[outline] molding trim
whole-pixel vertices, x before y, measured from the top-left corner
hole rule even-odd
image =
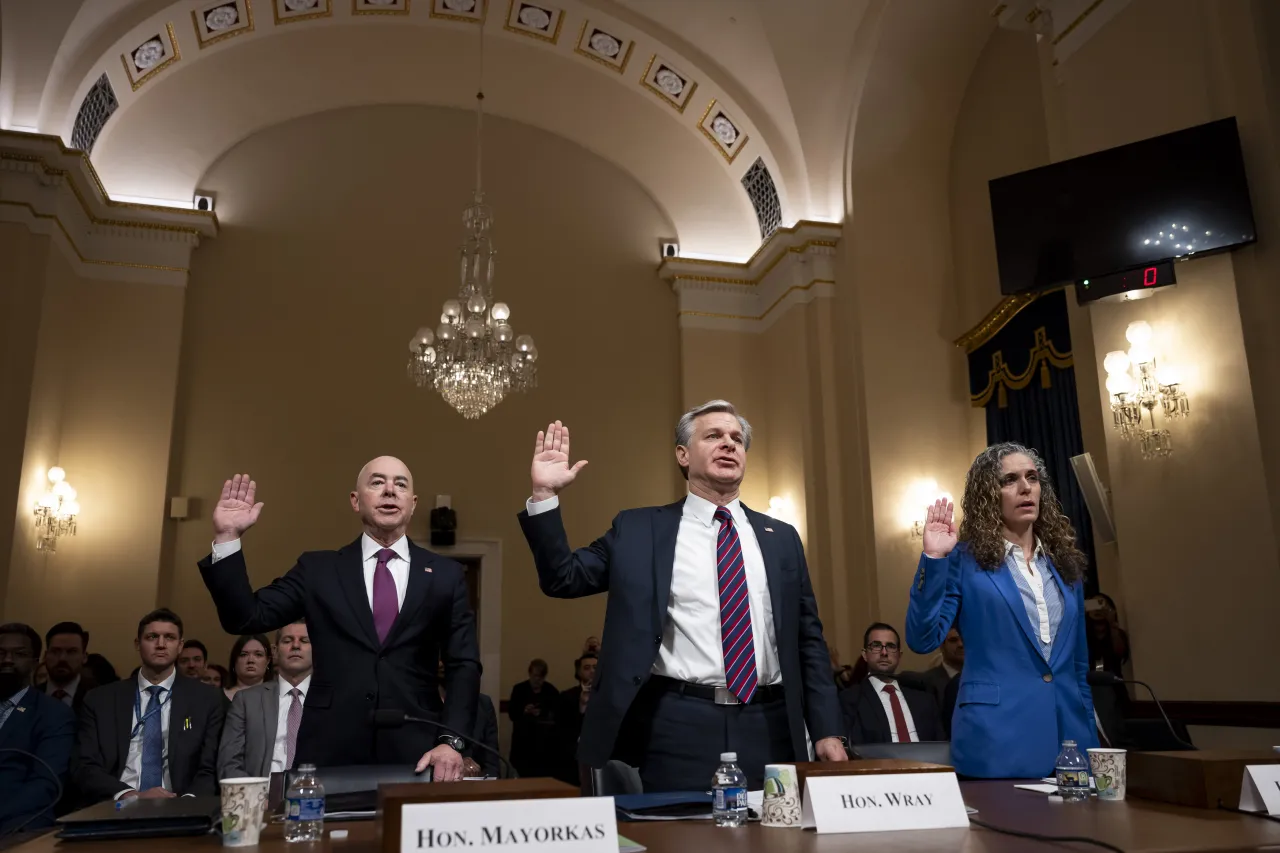
[[[659,276],[670,283],[678,298],[678,319],[681,329],[696,328],[760,333],[767,329],[792,306],[834,296],[836,283],[835,257],[842,231],[838,224],[801,221],[794,226],[780,229],[745,263],[676,258],[664,259],[658,270]]]
[[[964,349],[966,353],[971,353],[985,344],[993,337],[1022,310],[1040,297],[1062,290],[1066,286],[1057,286],[1039,292],[1010,295],[1005,297],[977,324],[954,341],[956,346]]]
[[[0,133],[0,220],[21,223],[33,232],[51,236],[81,275],[90,278],[137,281],[182,286],[186,284],[191,252],[203,238],[217,236],[217,220],[210,213],[110,201],[83,153],[66,147],[56,137],[8,131]]]

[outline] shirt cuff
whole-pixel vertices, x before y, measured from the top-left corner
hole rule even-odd
[[[229,542],[212,544],[212,552],[211,564],[215,563],[221,560],[233,555],[241,550],[241,540],[238,538]]]
[[[555,495],[542,501],[535,501],[531,498],[527,499],[526,504],[526,510],[529,516],[533,516],[556,509],[559,505],[558,496]]]
[[[132,788],[126,788],[117,793],[113,799],[118,802],[124,795],[136,791]]]

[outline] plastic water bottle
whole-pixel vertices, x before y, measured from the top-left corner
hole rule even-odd
[[[307,842],[323,840],[323,824],[325,801],[324,789],[316,774],[316,766],[312,764],[303,764],[298,767],[286,795],[286,803],[287,807],[284,834],[287,842]]]
[[[1075,740],[1066,740],[1056,760],[1056,774],[1058,794],[1065,802],[1078,802],[1087,800],[1090,794],[1089,763],[1078,749]]]
[[[741,827],[747,823],[747,788],[745,775],[736,763],[737,759],[736,752],[724,752],[720,757],[721,762],[715,773],[713,784],[713,813],[715,825],[719,827]]]

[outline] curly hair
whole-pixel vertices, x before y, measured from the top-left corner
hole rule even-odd
[[[1002,533],[1003,528],[1001,490],[1002,460],[1009,455],[1022,454],[1031,459],[1036,469],[1041,488],[1039,512],[1033,527],[1034,534],[1040,540],[1064,581],[1071,585],[1082,579],[1088,560],[1077,546],[1075,532],[1063,511],[1048,475],[1044,461],[1036,451],[1015,443],[1008,442],[989,446],[977,456],[967,474],[962,502],[963,516],[958,535],[959,540],[968,543],[970,551],[983,569],[994,571],[1004,562],[1006,541]]]

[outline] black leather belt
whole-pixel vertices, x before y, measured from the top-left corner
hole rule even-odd
[[[742,702],[726,688],[695,684],[657,675],[651,677],[649,683],[655,688],[664,692],[675,692],[685,696],[702,699],[724,705],[738,705]],[[784,699],[783,684],[767,686],[758,686],[751,700],[751,704],[762,704]]]

